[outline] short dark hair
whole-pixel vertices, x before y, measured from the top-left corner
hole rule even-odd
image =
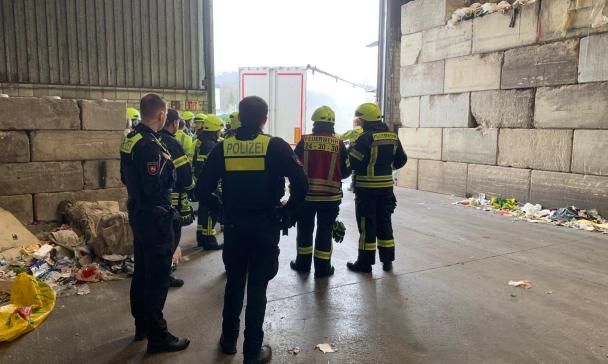
[[[242,99],[239,104],[239,118],[242,124],[242,125],[257,126],[259,127],[266,120],[268,112],[268,105],[265,100],[260,97],[256,96],[249,96]]]
[[[140,101],[140,111],[142,119],[146,119],[151,117],[155,115],[159,110],[167,108],[167,104],[165,100],[159,95],[154,93],[149,93],[142,97]]]
[[[180,118],[179,121],[178,129],[180,129],[180,130],[185,128],[185,122],[184,120]]]
[[[164,128],[166,128],[170,126],[176,121],[177,121],[180,119],[179,115],[177,111],[173,109],[168,109],[167,113],[167,117],[164,126]]]

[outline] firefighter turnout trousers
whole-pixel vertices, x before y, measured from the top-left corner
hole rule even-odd
[[[306,201],[299,211],[297,223],[297,257],[295,263],[299,270],[306,271],[310,270],[311,262],[314,255],[314,262],[315,272],[320,273],[328,273],[331,269],[331,258],[333,250],[332,234],[333,226],[339,213],[339,202],[312,202]],[[313,233],[315,226],[315,217],[316,219],[316,235],[314,239],[314,249],[313,246]]]
[[[215,226],[217,222],[217,217],[211,213],[209,209],[201,203],[199,203],[198,215],[197,234],[197,241],[198,245],[203,247],[217,244],[217,240],[215,236],[217,232],[216,231]]]
[[[391,217],[396,207],[396,199],[392,189],[364,190],[359,189],[356,193],[356,215],[357,223],[360,235],[358,253],[358,261],[367,265],[373,265],[375,262],[376,247],[378,249],[381,262],[392,262],[395,258],[395,244],[393,234]]]

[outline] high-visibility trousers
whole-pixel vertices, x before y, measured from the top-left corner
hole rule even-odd
[[[297,226],[297,252],[296,265],[304,270],[310,269],[311,262],[314,255],[315,272],[328,271],[331,269],[331,258],[333,250],[332,234],[333,226],[337,218],[339,211],[339,202],[305,202],[298,213]],[[316,234],[313,248],[313,233],[315,226],[315,216],[316,218]]]
[[[372,265],[375,263],[375,255],[377,249],[381,262],[392,262],[395,258],[395,243],[393,234],[391,216],[396,208],[396,199],[391,189],[374,190],[360,189],[356,193],[356,215],[357,223],[360,235],[358,253],[358,261],[363,264]]]

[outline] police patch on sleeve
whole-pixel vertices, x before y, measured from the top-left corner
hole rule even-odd
[[[148,174],[152,175],[156,175],[158,172],[158,163],[154,162],[151,162],[147,164],[147,168]]]

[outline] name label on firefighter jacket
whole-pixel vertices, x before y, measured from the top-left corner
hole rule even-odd
[[[323,151],[327,152],[336,153],[339,151],[339,140],[333,137],[319,136],[306,136],[304,139],[304,151]]]

